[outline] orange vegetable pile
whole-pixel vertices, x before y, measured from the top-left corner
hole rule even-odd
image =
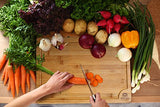
[[[13,97],[17,96],[15,95],[15,91],[18,97],[19,94],[19,92],[20,86],[24,95],[26,92],[26,82],[28,87],[28,92],[30,89],[30,74],[35,84],[36,80],[36,78],[34,72],[30,70],[29,72],[27,71],[23,65],[19,66],[13,66],[13,65],[8,62],[10,61],[6,58],[6,54],[3,54],[2,58],[0,60],[0,70],[1,72],[3,67],[4,67],[1,79],[2,80],[4,81],[4,85],[6,85],[8,82],[8,91],[12,90],[11,91]]]

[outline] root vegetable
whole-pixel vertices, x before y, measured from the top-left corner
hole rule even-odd
[[[91,50],[92,56],[96,58],[100,58],[104,56],[106,52],[106,48],[101,44],[97,44],[99,43],[95,44],[94,44]]]
[[[121,20],[121,16],[117,14],[113,16],[113,20],[115,23],[119,23]]]
[[[44,51],[49,51],[50,47],[51,49],[51,44],[50,40],[46,38],[42,38],[40,41],[39,48],[43,50]]]
[[[80,19],[78,20],[76,20],[75,25],[75,26],[74,30],[77,35],[81,35],[85,33],[87,28],[87,24],[84,20]]]
[[[122,62],[126,62],[130,60],[132,56],[132,51],[131,53],[130,49],[125,48],[121,48],[118,52],[117,57],[118,55],[119,60]]]
[[[110,36],[108,38],[108,42],[109,46],[116,47],[118,47],[121,43],[121,38],[119,33],[114,33],[110,34]]]
[[[88,23],[87,30],[88,34],[92,35],[93,37],[98,31],[98,27],[95,22],[92,21]]]
[[[83,34],[85,35],[81,35],[79,39],[79,43],[81,47],[85,49],[89,49],[93,47],[92,46],[95,40],[94,41],[94,37],[88,34]]]
[[[100,20],[97,24],[97,26],[106,26],[107,24],[106,20],[104,19],[105,20]]]
[[[100,11],[101,16],[105,19],[109,19],[111,16],[111,12],[107,11]]]
[[[105,30],[102,30],[98,31],[98,32],[95,37],[95,38],[97,42],[98,43],[102,44],[105,43],[108,37],[108,35],[106,31]]]
[[[74,27],[74,21],[71,19],[66,19],[64,22],[63,26],[63,30],[68,33],[71,33],[73,31]]]

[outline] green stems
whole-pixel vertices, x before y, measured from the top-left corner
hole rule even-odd
[[[51,75],[55,74],[54,73],[46,68],[39,64],[36,65],[36,66],[38,70],[42,70],[41,71]]]

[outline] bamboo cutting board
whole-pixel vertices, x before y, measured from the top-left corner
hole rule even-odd
[[[45,61],[43,64],[43,66],[49,69],[54,72],[58,70],[62,72],[68,72],[73,74],[78,77],[83,77],[83,75],[79,65],[82,64],[85,71],[90,71],[94,73],[94,74],[98,74],[102,76],[104,80],[104,82],[100,84],[96,87],[92,87],[94,93],[100,92],[103,99],[105,99],[110,103],[119,103],[130,102],[131,100],[130,76],[130,62],[124,63],[120,62],[116,56],[117,52],[120,47],[118,48],[114,48],[107,46],[106,47],[106,55],[100,59],[97,59],[92,56],[89,49],[85,49],[81,48],[78,42],[78,36],[67,36],[68,35],[73,35],[64,33],[62,34],[65,35],[64,41],[69,43],[62,51],[58,50],[54,47],[52,46],[51,50],[48,52],[43,52],[44,55],[45,53]],[[89,100],[90,92],[87,85],[74,85],[73,87],[65,91],[55,94],[49,95],[39,100],[38,103],[57,103],[55,104],[64,103],[89,103]],[[47,81],[50,77],[51,76],[47,74],[40,71],[37,71],[37,87],[47,82]],[[41,50],[37,47],[37,55],[38,55],[42,54]],[[52,38],[50,37],[46,37],[50,39]]]

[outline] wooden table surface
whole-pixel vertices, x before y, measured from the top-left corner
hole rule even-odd
[[[139,91],[138,91],[134,94],[132,94],[132,102],[160,102],[160,71],[159,66],[154,62],[156,61],[152,61],[152,65],[150,74],[151,76],[151,81],[147,82],[143,84],[141,84],[141,87]],[[160,46],[158,45],[160,42],[160,13],[159,15],[160,7],[160,1],[158,0],[140,0],[142,3],[147,4],[150,11],[156,27],[156,40],[158,47],[158,55],[160,55]],[[8,47],[8,38],[3,37],[1,33],[0,36],[0,58],[2,55],[2,53],[4,49]],[[6,103],[7,101],[8,100],[9,100],[8,102],[13,99],[11,97],[10,100],[7,98],[4,98],[5,101],[1,103]],[[1,7],[6,0],[1,0],[0,4],[0,8]],[[1,89],[0,91],[2,91]]]

